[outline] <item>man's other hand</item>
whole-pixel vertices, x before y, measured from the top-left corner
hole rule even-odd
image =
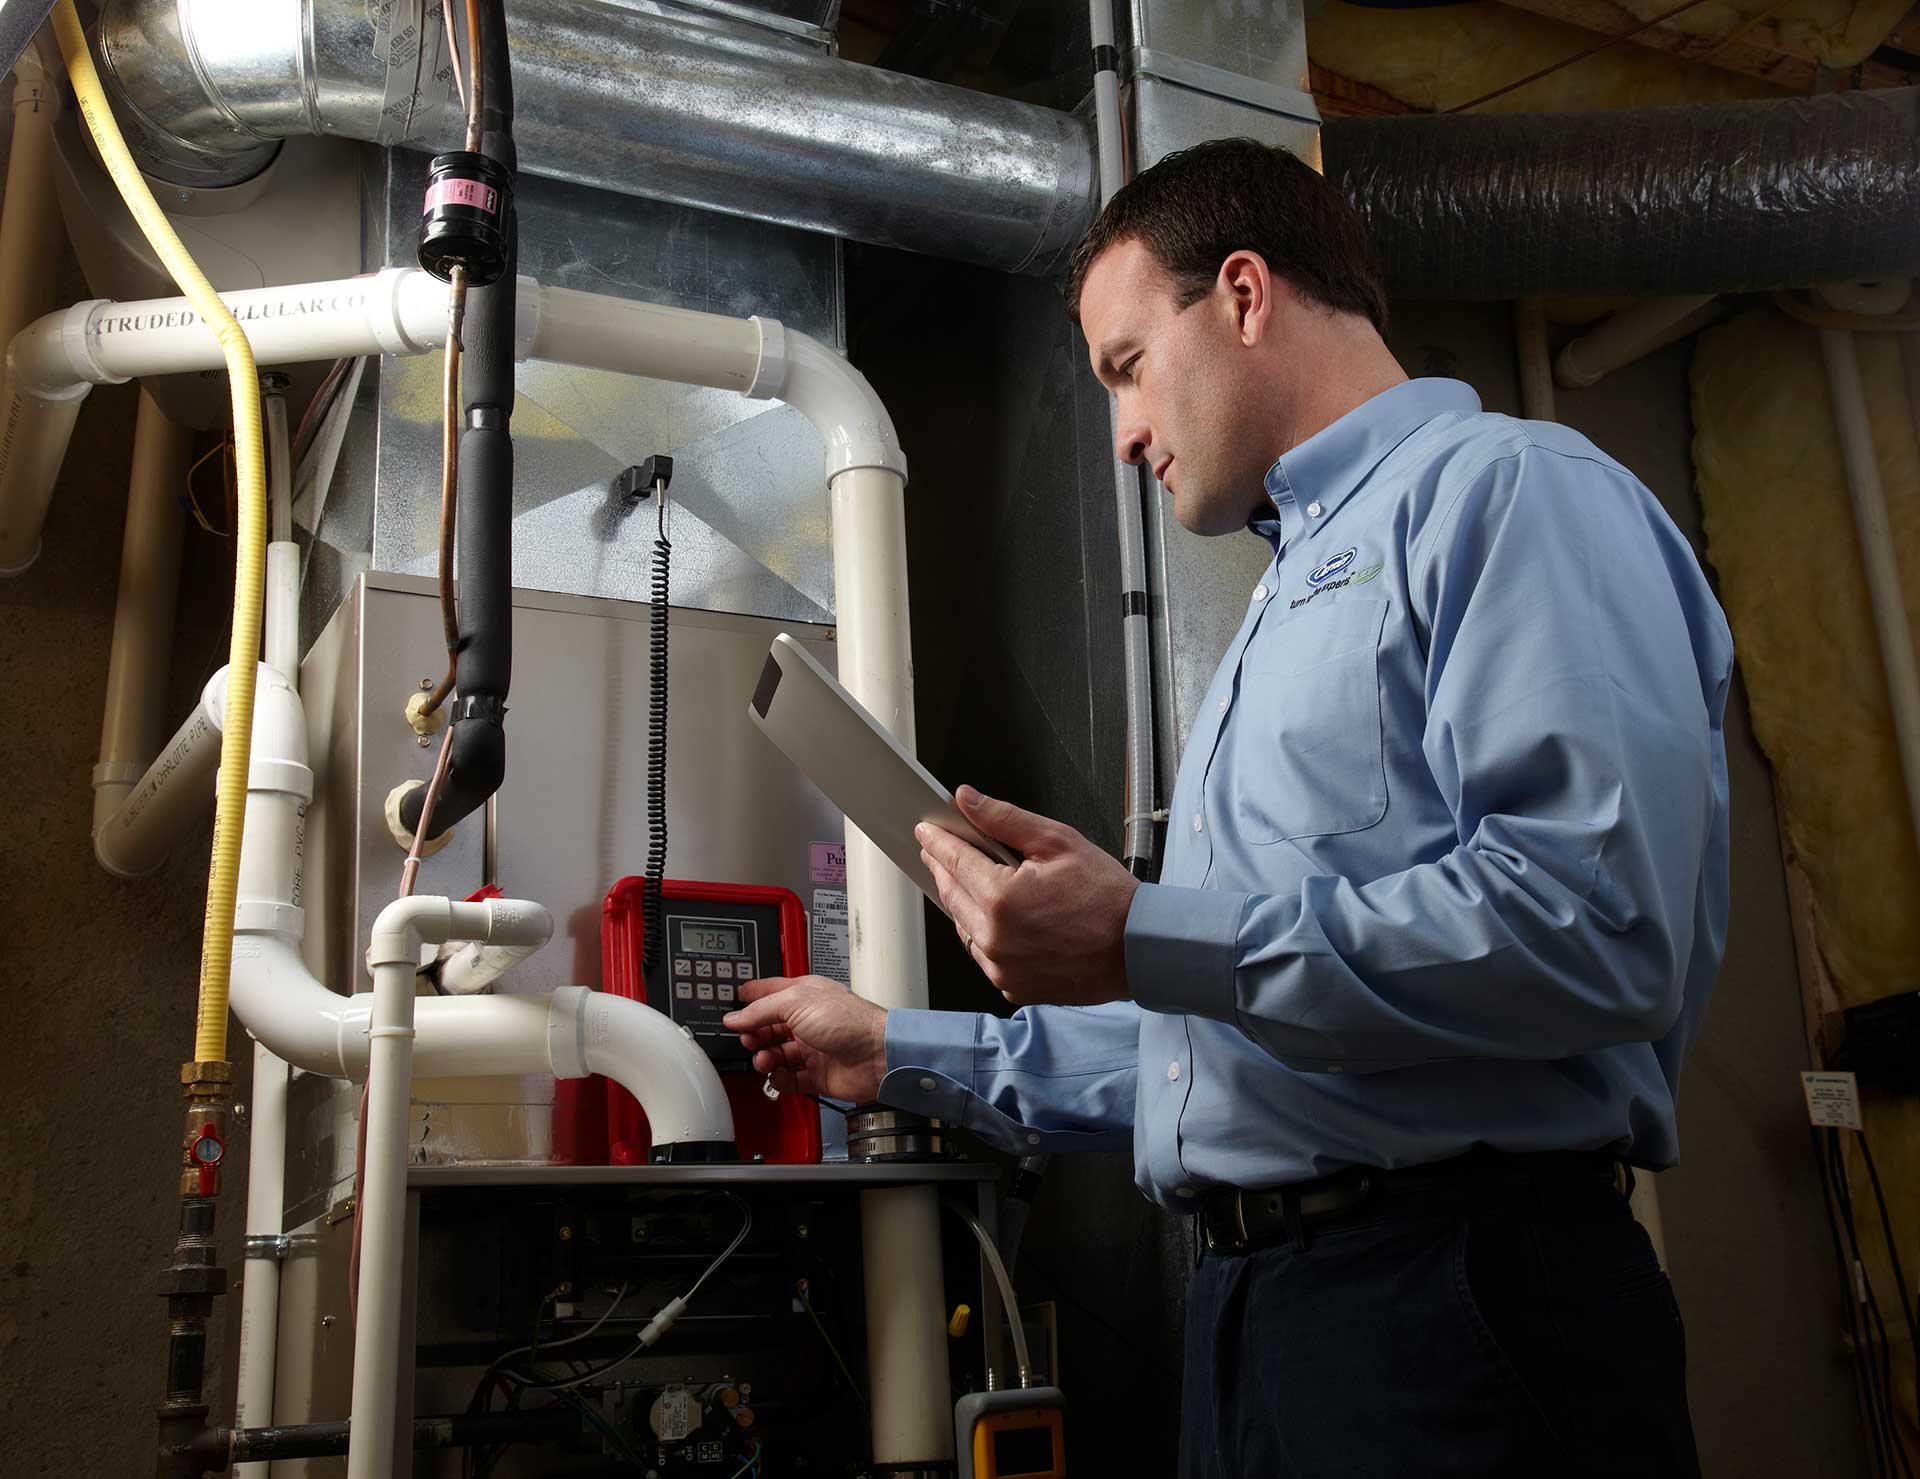
[[[994,987],[1014,1005],[1049,1003],[1085,1005],[1125,998],[1124,930],[1137,882],[1123,865],[1069,827],[962,786],[954,798],[960,811],[984,834],[1020,851],[1024,861],[1011,868],[992,860],[968,842],[938,826],[924,823],[915,829],[923,857],[965,947]]]
[[[724,1016],[724,1025],[739,1033],[742,1044],[752,1051],[755,1071],[772,1075],[776,1088],[869,1104],[875,1102],[885,1070],[886,1009],[855,995],[841,984],[817,975],[797,978],[772,977],[749,981],[739,988],[745,1006]]]

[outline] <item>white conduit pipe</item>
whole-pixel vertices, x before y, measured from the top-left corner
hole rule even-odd
[[[278,1241],[283,1232],[287,1101],[290,1083],[289,1066],[259,1041],[255,1042],[247,1169],[246,1236],[236,1380],[235,1426],[244,1427],[272,1426],[276,1371],[281,1252]],[[235,1470],[240,1479],[269,1479],[270,1461],[241,1464]]]
[[[277,1367],[277,1343],[285,1184],[286,1113],[290,1081],[290,1065],[257,1039],[254,1045],[245,1224],[246,1241],[236,1385],[235,1425],[272,1426]],[[269,529],[262,645],[265,662],[298,694],[300,561],[292,536],[292,466],[284,380],[265,375],[263,382],[269,477]],[[236,1466],[239,1479],[269,1479],[272,1463],[264,1461]]]
[[[1116,514],[1116,540],[1121,580],[1122,613],[1123,703],[1125,719],[1126,763],[1121,858],[1137,877],[1151,877],[1155,852],[1154,807],[1157,785],[1153,699],[1153,677],[1142,471],[1118,458],[1118,398],[1108,396],[1110,440],[1117,450],[1112,463]],[[1095,67],[1093,85],[1101,206],[1125,184],[1127,177],[1112,0],[1089,0],[1090,37]]]
[[[1611,372],[1698,331],[1728,311],[1711,295],[1648,298],[1610,316],[1596,327],[1565,345],[1553,361],[1554,380],[1565,389],[1581,389],[1592,385]]]
[[[460,904],[444,898],[414,896],[395,900],[384,908],[373,926],[367,958],[374,978],[364,1130],[365,1160],[356,1212],[360,1225],[362,1268],[355,1341],[348,1469],[349,1479],[388,1479],[392,1470],[399,1393],[405,1290],[405,1211],[408,1132],[415,1036],[415,976],[422,944],[472,939],[512,945],[543,945],[552,933],[552,919],[539,904],[502,899]]]
[[[785,399],[817,426],[827,446],[826,476],[867,465],[907,472],[890,416],[862,377],[828,347],[769,318],[735,319],[554,288],[518,279],[516,356],[734,390],[752,397]],[[6,352],[11,373],[0,447],[0,527],[12,527],[33,547],[81,405],[91,385],[150,375],[221,368],[217,344],[183,297],[123,303],[91,299],[37,320],[15,335]],[[445,343],[447,287],[420,269],[390,268],[372,276],[222,294],[246,329],[261,366],[330,358],[428,353]]]
[[[60,218],[53,181],[53,131],[60,107],[60,92],[47,75],[32,47],[23,52],[14,68],[13,125],[3,204],[0,208],[0,344],[6,343],[51,302],[53,280],[60,254]],[[48,480],[38,505],[12,509],[0,503],[0,579],[21,574],[32,564],[39,551],[39,537],[52,484]],[[10,440],[15,428],[10,418],[0,423],[0,441]]]
[[[1916,659],[1853,336],[1848,330],[1820,329],[1819,334],[1886,680],[1914,835],[1920,841],[1920,671]]]
[[[203,691],[202,698],[127,795],[118,809],[93,832],[95,858],[106,871],[123,878],[144,877],[160,866],[182,830],[194,824],[210,807],[219,759],[222,714],[218,706],[224,693],[224,669]]]
[[[1539,298],[1515,299],[1512,305],[1518,367],[1518,380],[1522,415],[1526,420],[1556,421],[1555,391],[1544,306]]]
[[[169,420],[143,390],[138,400],[128,500],[100,737],[99,759],[92,771],[94,837],[110,834],[112,824],[160,747],[179,580],[184,518],[178,497],[187,471],[191,440],[188,430]]]

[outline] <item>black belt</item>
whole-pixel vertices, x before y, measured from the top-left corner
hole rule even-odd
[[[1620,1177],[1623,1167],[1610,1151],[1513,1154],[1478,1152],[1422,1166],[1398,1169],[1355,1167],[1315,1180],[1256,1190],[1218,1188],[1206,1194],[1197,1213],[1198,1231],[1206,1252],[1226,1255],[1285,1240],[1304,1249],[1308,1232],[1375,1220],[1386,1215],[1421,1216],[1443,1207],[1465,1208],[1525,1191],[1590,1195],[1605,1186],[1624,1191]]]

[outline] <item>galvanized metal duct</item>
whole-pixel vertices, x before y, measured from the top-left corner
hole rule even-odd
[[[1903,88],[1785,100],[1583,113],[1440,116],[1338,121],[1322,130],[1325,170],[1363,212],[1395,295],[1483,300],[1546,294],[1679,295],[1762,289],[1916,273],[1920,260],[1920,89]]]
[[[595,0],[508,0],[521,168],[529,173],[1016,271],[1053,272],[1093,215],[1096,181],[1088,128],[1069,114],[851,63],[752,31]],[[460,146],[460,112],[436,28],[420,32],[414,7],[349,0],[106,0],[95,38],[104,75],[143,162],[155,175],[186,187],[232,184],[263,169],[280,139],[307,132],[432,151]]]

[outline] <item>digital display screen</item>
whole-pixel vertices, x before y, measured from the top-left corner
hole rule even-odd
[[[680,920],[679,925],[679,953],[690,955],[695,954],[741,956],[747,954],[744,927],[704,921]]]
[[[1055,1469],[1051,1427],[1042,1427],[1002,1429],[993,1435],[995,1472],[1003,1476],[1050,1474]]]

